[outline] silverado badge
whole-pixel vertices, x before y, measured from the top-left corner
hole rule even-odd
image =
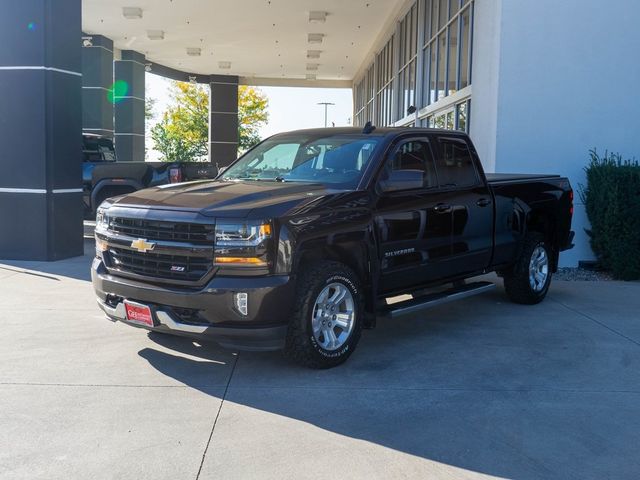
[[[157,244],[150,242],[148,242],[144,239],[140,238],[136,240],[135,240],[131,243],[131,247],[142,253],[153,250],[156,245]]]

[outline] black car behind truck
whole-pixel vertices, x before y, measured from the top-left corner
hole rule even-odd
[[[572,247],[571,225],[573,194],[568,179],[555,175],[486,175],[469,136],[459,132],[412,128],[346,128],[310,130],[277,135],[266,140],[237,160],[215,180],[150,188],[105,202],[99,209],[92,277],[99,304],[110,319],[156,331],[213,340],[226,347],[260,350],[282,349],[289,358],[308,367],[325,368],[343,363],[354,350],[363,328],[373,328],[380,314],[394,317],[488,290],[493,283],[467,280],[493,270],[503,278],[508,297],[516,303],[534,304],[545,298],[561,252]],[[411,299],[392,303],[389,298],[410,293]]]
[[[170,183],[177,183],[190,180],[215,178],[218,172],[217,168],[213,164],[202,162],[117,162],[113,141],[110,138],[88,133],[83,133],[83,197],[85,218],[95,218],[96,209],[107,198],[133,192],[145,188]]]

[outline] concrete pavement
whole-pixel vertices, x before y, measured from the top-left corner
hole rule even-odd
[[[92,245],[88,242],[85,257],[56,263],[10,262],[0,263],[0,446],[0,479],[81,479],[374,478],[443,478],[590,479],[640,477],[640,306],[640,284],[616,282],[554,282],[548,300],[535,307],[508,303],[502,289],[399,320],[380,320],[377,330],[365,331],[358,349],[346,365],[329,371],[311,371],[286,363],[279,353],[237,353],[183,339],[154,334],[106,321],[96,306],[88,276]]]

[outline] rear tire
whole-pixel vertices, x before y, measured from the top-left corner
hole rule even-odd
[[[521,253],[512,270],[503,272],[503,278],[505,290],[511,301],[522,304],[537,304],[544,299],[548,291],[552,277],[551,266],[551,252],[541,233],[531,232],[525,238]]]
[[[349,268],[338,262],[329,261],[321,263],[315,263],[306,267],[298,280],[292,315],[289,325],[285,345],[284,354],[291,361],[310,368],[319,369],[332,368],[345,362],[355,349],[360,337],[364,312],[363,292],[357,275]]]

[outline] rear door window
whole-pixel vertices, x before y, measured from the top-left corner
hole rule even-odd
[[[439,150],[436,160],[436,168],[440,187],[468,187],[478,185],[480,180],[477,174],[472,155],[466,143],[462,141],[458,141],[442,138],[438,139]]]

